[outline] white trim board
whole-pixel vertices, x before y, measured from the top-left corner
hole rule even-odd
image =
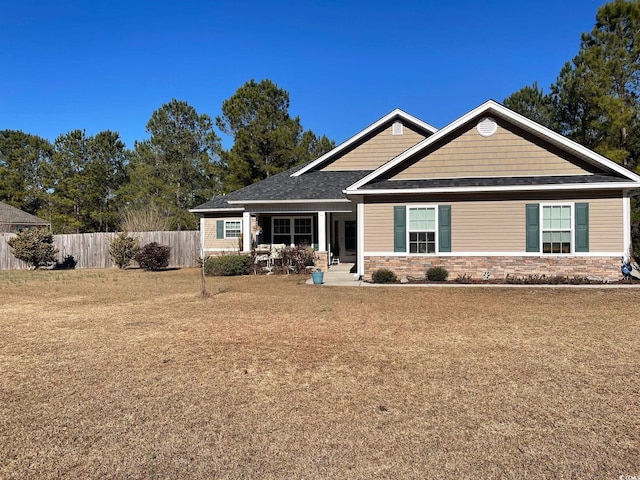
[[[619,251],[617,252],[580,252],[568,254],[542,254],[538,252],[442,252],[435,254],[412,254],[405,252],[364,251],[364,257],[408,257],[414,259],[424,258],[426,260],[441,257],[530,257],[553,258],[595,257],[620,257],[623,253]]]
[[[343,192],[348,195],[372,195],[430,193],[455,193],[478,192],[541,191],[580,190],[614,190],[636,188],[640,188],[640,183],[604,182],[606,183],[592,183],[570,184],[519,186],[497,186],[449,187],[427,188],[393,189],[353,189],[350,187]]]

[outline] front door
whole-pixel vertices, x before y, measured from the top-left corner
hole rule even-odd
[[[356,262],[357,239],[357,235],[356,220],[344,220],[344,261],[351,262]]]
[[[357,223],[354,213],[333,213],[332,217],[330,237],[331,249],[332,254],[340,259],[341,262],[352,263],[356,263],[357,253]]]

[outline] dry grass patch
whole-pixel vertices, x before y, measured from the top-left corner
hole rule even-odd
[[[209,291],[223,293],[201,299],[198,269],[154,273],[111,270],[51,272],[0,272],[0,478],[616,478],[620,475],[640,475],[640,366],[639,319],[633,312],[638,293],[632,290],[576,289],[506,289],[334,288],[303,285],[299,276],[208,279]]]

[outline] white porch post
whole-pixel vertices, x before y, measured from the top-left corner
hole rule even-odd
[[[361,278],[364,274],[364,257],[365,259],[364,250],[364,201],[362,197],[357,198],[356,216],[357,224],[357,273]]]
[[[318,211],[318,251],[322,252],[327,251],[326,233],[327,229],[326,224],[326,211]]]
[[[243,214],[242,226],[243,242],[243,252],[247,253],[251,251],[252,242],[251,221],[251,213],[244,211]]]

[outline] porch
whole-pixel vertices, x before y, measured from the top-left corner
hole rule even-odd
[[[283,211],[277,211],[273,208],[261,208],[243,212],[242,229],[242,243],[244,252],[258,249],[263,250],[268,249],[273,252],[280,248],[297,246],[312,247],[316,254],[317,265],[321,270],[326,272],[330,265],[338,265],[346,263],[355,263],[357,256],[357,226],[356,213],[351,210],[352,205],[342,205],[338,208],[324,210],[312,211],[303,209]]]

